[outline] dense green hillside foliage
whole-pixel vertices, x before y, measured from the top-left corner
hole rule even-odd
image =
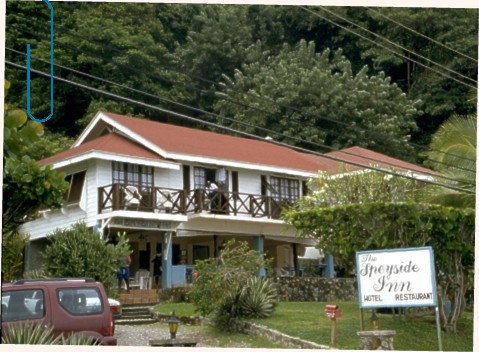
[[[233,119],[244,123],[233,127],[245,129],[247,124],[254,124],[247,129],[263,136],[279,133],[297,138],[273,137],[294,144],[321,151],[357,144],[391,155],[414,160],[420,150],[410,142],[426,145],[439,125],[453,114],[465,115],[475,112],[477,88],[477,9],[424,9],[394,8],[273,6],[54,2],[55,76],[146,103],[226,125]],[[8,1],[7,6],[6,51],[6,77],[14,83],[10,94],[16,106],[25,106],[26,93],[25,70],[8,63],[25,66],[26,43],[31,43],[32,69],[49,72],[50,27],[48,7],[41,3]],[[49,131],[75,137],[99,109],[177,123],[189,123],[151,109],[57,80],[55,84],[54,117],[45,124]],[[32,109],[35,116],[48,116],[49,108],[49,77],[32,74]]]

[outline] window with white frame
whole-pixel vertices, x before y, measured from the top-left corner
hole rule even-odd
[[[194,169],[194,181],[195,189],[205,188],[206,184],[206,171],[204,168],[196,167]]]
[[[271,195],[275,200],[280,201],[287,201],[294,202],[298,200],[300,196],[300,184],[298,180],[278,177],[271,176],[270,181],[270,189]]]
[[[150,187],[153,187],[154,183],[153,181],[154,177],[153,167],[149,166],[127,163],[113,161],[113,183],[117,183],[122,184],[135,186],[142,192],[147,192]]]

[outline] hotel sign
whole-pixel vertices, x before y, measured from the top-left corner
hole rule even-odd
[[[129,218],[124,218],[116,217],[111,220],[110,226],[117,227],[136,229],[153,230],[166,230],[166,231],[175,229],[174,223],[170,221],[163,221],[147,219]]]
[[[433,254],[431,247],[413,248],[356,252],[359,303],[361,308],[396,307],[429,306],[437,306],[437,300]]]

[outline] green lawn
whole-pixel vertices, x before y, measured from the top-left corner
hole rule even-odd
[[[264,319],[251,320],[257,323],[280,331],[289,335],[320,344],[330,345],[331,321],[324,314],[325,302],[281,302],[272,317]],[[389,314],[379,314],[379,328],[383,330],[396,330],[394,345],[396,350],[434,351],[438,349],[437,332],[434,317],[415,318],[404,321]],[[342,312],[342,317],[337,319],[337,342],[335,347],[339,349],[359,349],[359,341],[356,332],[360,330],[360,314],[357,302],[328,302],[328,304],[338,304]],[[473,312],[466,312],[459,323],[459,330],[457,334],[442,332],[443,351],[472,351],[473,345]],[[177,303],[175,304],[162,304],[156,307],[157,312],[170,313],[175,310],[176,314],[182,316],[195,316],[193,306],[187,303]],[[369,322],[370,310],[365,310],[365,328],[369,329]],[[228,334],[224,334],[227,339]]]

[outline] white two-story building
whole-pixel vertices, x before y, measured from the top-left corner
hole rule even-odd
[[[126,232],[133,250],[131,269],[133,274],[140,269],[152,271],[152,256],[162,252],[163,288],[186,283],[196,260],[216,256],[227,241],[232,238],[248,241],[251,247],[264,253],[273,260],[274,268],[289,268],[298,274],[298,256],[303,255],[305,247],[316,245],[313,240],[296,238],[295,229],[286,226],[280,218],[281,208],[298,200],[305,193],[307,180],[319,171],[338,172],[340,162],[312,154],[304,153],[271,142],[232,136],[103,112],[99,112],[75,142],[72,148],[40,161],[42,165],[50,165],[66,173],[70,186],[61,209],[42,211],[40,217],[23,225],[20,231],[31,234],[27,257],[27,270],[32,267],[46,242],[46,236],[59,228],[66,228],[79,221],[83,221],[106,239],[120,232]],[[329,154],[365,165],[383,163],[420,173],[429,170],[361,148],[356,147]],[[208,192],[207,185],[210,180],[219,188],[214,192]]]

